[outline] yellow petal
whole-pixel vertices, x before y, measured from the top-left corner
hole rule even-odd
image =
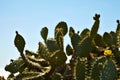
[[[111,56],[112,55],[112,51],[110,50],[105,50],[104,53],[105,56]]]

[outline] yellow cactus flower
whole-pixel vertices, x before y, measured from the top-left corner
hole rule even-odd
[[[104,50],[104,55],[107,56],[111,56],[112,55],[112,51],[110,50]]]

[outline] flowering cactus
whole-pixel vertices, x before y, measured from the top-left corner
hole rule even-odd
[[[111,56],[112,55],[112,51],[110,50],[104,50],[104,55],[107,56]]]
[[[54,30],[55,30],[54,34],[54,38],[48,38],[48,28],[46,27],[42,28],[40,32],[40,34],[43,39],[45,44],[41,42],[38,43],[38,51],[34,52],[27,50],[24,51],[25,43],[26,43],[23,37],[17,32],[16,31],[16,36],[14,41],[15,45],[15,46],[20,54],[19,58],[15,60],[12,60],[11,63],[5,66],[5,70],[10,72],[10,75],[8,76],[8,80],[89,80],[115,80],[120,78],[120,50],[119,52],[120,44],[120,24],[118,19],[117,22],[117,27],[116,31],[106,32],[102,35],[99,34],[98,31],[100,23],[100,16],[99,14],[95,14],[93,18],[94,22],[92,27],[91,30],[87,29],[88,28],[84,29],[79,35],[79,31],[78,30],[77,34],[73,27],[70,27],[69,32],[69,36],[72,44],[68,44],[65,49],[64,44],[64,37],[67,33],[68,32],[68,28],[67,23],[63,21],[57,24]],[[72,56],[69,63],[65,63],[68,57],[66,56]],[[18,73],[17,75],[15,74]]]

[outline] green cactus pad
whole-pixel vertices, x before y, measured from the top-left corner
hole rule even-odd
[[[107,32],[105,32],[103,36],[103,39],[108,46],[111,46],[112,44],[112,38],[111,34],[110,34]]]
[[[50,62],[52,66],[57,67],[61,65],[65,64],[65,63],[67,59],[67,58],[64,52],[63,52],[59,50],[55,52],[54,55],[52,55]]]
[[[76,50],[76,54],[80,57],[86,57],[90,54],[91,50],[91,42],[90,37],[87,37],[85,38],[81,41],[79,42],[77,47]]]
[[[38,51],[37,51],[39,56],[44,59],[47,60],[51,59],[50,58],[50,53],[47,47],[40,42],[39,43]]]
[[[107,60],[105,59],[107,58],[103,57],[101,58],[96,61],[95,62],[93,65],[91,77],[93,80],[101,80],[101,71],[104,65],[104,62]],[[98,64],[102,63],[101,64],[101,65]]]
[[[16,35],[14,40],[14,44],[20,53],[24,53],[23,52],[25,45],[25,41],[23,37],[16,31]]]
[[[105,65],[102,71],[102,80],[115,80],[116,78],[116,69],[115,65],[112,60],[109,59],[105,64]]]
[[[110,33],[112,37],[112,45],[117,46],[116,43],[117,45],[117,37],[115,32],[113,31],[110,32]]]
[[[74,27],[70,27],[69,32],[69,36],[72,37],[75,32],[76,31],[72,28]]]
[[[19,72],[19,71],[22,66],[24,66],[25,63],[22,58],[18,58],[18,59],[14,61],[8,65],[6,65],[5,70],[11,72],[11,73],[15,73]]]
[[[76,49],[77,46],[80,40],[80,36],[77,34],[75,32],[71,38],[71,43],[74,49]]]
[[[72,55],[73,54],[73,50],[71,46],[68,44],[66,48],[66,52],[68,56]]]
[[[76,78],[76,80],[85,80],[85,71],[86,71],[85,67],[85,63],[81,61],[80,60],[78,57],[77,63],[75,69],[76,74],[75,72],[76,76],[75,74]]]
[[[47,37],[48,33],[48,29],[49,28],[45,27],[43,29],[42,27],[40,34],[41,32],[41,35],[45,42],[46,42]]]
[[[52,38],[48,38],[50,39],[47,39],[46,43],[47,47],[50,52],[54,52],[58,50],[59,50],[59,48],[56,40]]]
[[[68,31],[68,28],[66,22],[65,22],[62,21],[58,23],[55,28],[55,36],[58,31],[59,28],[62,32],[64,36],[65,36]]]
[[[80,35],[80,40],[84,38],[85,37],[90,35],[90,30],[86,28],[86,29],[83,30]]]
[[[62,31],[58,31],[57,33],[56,31],[56,37],[55,38],[57,42],[57,46],[58,45],[60,50],[64,51],[64,47],[63,49],[64,45],[63,40],[64,42]]]
[[[101,35],[97,34],[94,39],[96,46],[102,47],[106,47],[106,45]]]

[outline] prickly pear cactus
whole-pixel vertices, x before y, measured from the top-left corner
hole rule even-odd
[[[93,65],[91,77],[93,80],[101,80],[101,70],[103,69],[104,63],[106,60],[106,59],[107,58],[103,57],[101,58],[96,61],[95,62]]]
[[[77,47],[76,48],[76,54],[80,57],[86,57],[90,54],[91,50],[91,41],[89,37],[84,38],[82,41],[79,42]]]
[[[69,56],[73,54],[73,52],[74,52],[72,47],[68,44],[66,47],[66,54]]]
[[[85,70],[86,72],[85,68],[85,64],[84,60],[83,60],[79,58],[78,58],[75,69],[75,79],[78,80],[85,80]]]
[[[21,68],[22,67],[26,64],[25,63],[21,57],[19,58],[16,60],[15,60],[8,65],[6,65],[5,70],[11,72],[11,73],[15,73],[19,71],[21,72],[22,71]]]
[[[100,15],[99,14],[95,14],[95,16],[93,18],[95,21],[92,27],[90,35],[92,39],[93,38],[96,36],[96,35],[98,31],[99,27],[100,19],[99,21]]]
[[[116,78],[116,68],[112,60],[108,60],[108,62],[107,60],[102,71],[102,80],[115,80]]]
[[[44,43],[40,42],[38,42],[38,49],[36,52],[28,50],[24,50],[26,42],[22,35],[17,32],[19,31],[16,31],[16,35],[14,40],[14,44],[20,54],[20,58],[19,56],[16,60],[11,59],[11,62],[5,66],[5,70],[9,72],[10,72],[10,74],[7,79],[8,80],[118,80],[120,77],[120,49],[119,51],[120,43],[120,24],[118,19],[117,22],[117,27],[116,31],[106,32],[102,35],[99,34],[98,31],[100,24],[100,16],[99,14],[95,14],[94,18],[93,16],[94,22],[91,29],[91,30],[86,28],[81,31],[81,34],[79,31],[76,33],[73,27],[69,27],[69,33],[67,23],[63,21],[59,22],[55,27],[54,32],[54,38],[48,38],[48,29],[47,27],[43,27],[40,32],[40,34],[44,41]],[[67,44],[66,49],[64,46],[64,36],[68,33],[68,35],[69,35],[71,42],[71,44]],[[70,60],[67,64],[66,61],[69,59]],[[67,57],[71,55],[71,58]]]
[[[46,43],[48,33],[48,29],[49,28],[45,27],[43,28],[42,28],[41,32],[40,32],[42,37]]]
[[[24,53],[23,52],[25,45],[25,41],[23,37],[17,32],[19,31],[16,31],[16,36],[14,42],[16,48],[17,46],[17,48],[20,53]]]

